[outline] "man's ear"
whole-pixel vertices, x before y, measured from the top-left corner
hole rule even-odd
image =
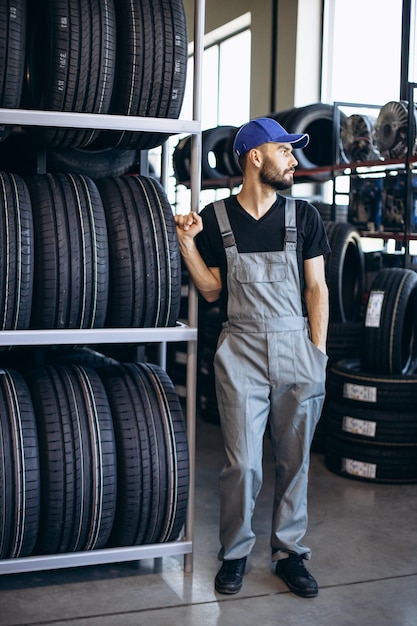
[[[262,157],[262,152],[257,148],[252,148],[248,153],[247,159],[254,165],[254,166],[259,168],[262,164],[263,156]]]

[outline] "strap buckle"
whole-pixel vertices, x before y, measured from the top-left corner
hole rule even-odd
[[[295,227],[286,227],[285,242],[285,243],[289,243],[296,244],[297,242],[297,228]]]
[[[235,245],[235,239],[232,231],[230,230],[222,233],[223,245],[225,248],[230,247]]]

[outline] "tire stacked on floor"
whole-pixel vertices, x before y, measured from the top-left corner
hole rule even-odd
[[[356,357],[360,355],[362,329],[365,264],[360,235],[356,227],[348,223],[327,221],[325,225],[331,251],[326,257],[325,264],[326,281],[329,289],[329,322],[327,342],[327,350],[329,358],[329,365],[340,358],[349,357]]]
[[[376,482],[403,483],[417,481],[417,372],[417,273],[407,269],[393,268],[381,270],[374,279],[367,298],[365,318],[362,331],[360,358],[342,359],[330,367],[328,374],[328,396],[327,419],[328,429],[325,452],[325,461],[328,469],[347,477]]]
[[[364,274],[364,257],[359,233],[355,227],[350,224],[342,222],[324,221],[331,251],[325,258],[325,272],[329,293],[329,320],[327,340],[328,370],[332,363],[342,358],[359,355],[361,340]],[[324,452],[327,433],[327,408],[328,402],[326,397],[322,412],[315,431],[312,447],[313,452]]]
[[[64,553],[114,547],[168,542],[178,539],[185,522],[189,484],[189,457],[183,414],[171,380],[159,366],[146,363],[119,363],[93,367],[66,363],[45,366],[22,374],[6,368],[0,372],[0,521],[0,558],[14,558],[33,555]]]

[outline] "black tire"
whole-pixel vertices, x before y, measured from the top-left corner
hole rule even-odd
[[[328,368],[327,377],[327,394],[330,400],[341,401],[348,406],[368,408],[374,410],[382,409],[388,411],[406,411],[413,407],[417,406],[417,375],[409,375],[393,376],[371,373],[362,370],[360,359],[342,359]]]
[[[361,320],[357,322],[329,322],[327,341],[327,352],[329,359],[328,365],[345,358],[359,358],[361,353],[363,324]]]
[[[189,135],[180,140],[176,146],[173,153],[173,167],[176,180],[178,184],[189,184],[191,176],[191,145],[192,137]]]
[[[158,258],[158,297],[159,301],[153,325],[157,327],[171,327],[175,325],[179,315],[181,300],[181,283],[182,279],[181,264],[181,258],[172,208],[169,202],[165,191],[161,184],[153,177],[143,177],[135,176],[136,180],[142,185],[144,199],[148,205],[148,210],[152,215],[155,243],[155,251]]]
[[[2,369],[0,373],[0,559],[30,556],[34,549],[40,522],[40,494],[41,488],[39,454],[35,415],[29,390],[22,376],[17,371]]]
[[[0,107],[12,109],[20,107],[22,95],[25,64],[26,34],[27,11],[25,0],[0,0]],[[6,139],[13,127],[0,124],[0,141]]]
[[[242,177],[242,171],[239,164],[237,156],[233,148],[236,135],[240,127],[238,127],[230,133],[224,144],[223,155],[223,159],[225,166],[231,177]]]
[[[187,503],[189,478],[188,451],[182,412],[171,381],[159,367],[151,364],[125,364],[98,370],[106,388],[113,414],[118,454],[118,502],[111,540],[112,545],[138,545],[176,540],[184,523]]]
[[[65,365],[72,364],[86,366],[94,369],[110,365],[117,364],[116,360],[88,346],[81,346],[74,345],[70,346],[53,346],[43,350],[44,365]]]
[[[134,166],[137,161],[137,150],[107,149],[98,150],[77,148],[68,148],[66,149],[47,149],[46,156],[47,171],[54,173],[73,173],[87,176],[94,180],[112,176],[119,176],[125,174]]]
[[[372,284],[367,298],[361,357],[364,369],[385,374],[401,375],[415,372],[417,361],[417,274],[412,270],[400,268],[387,268],[378,272]]]
[[[34,269],[34,234],[31,201],[26,183],[20,176],[7,173],[0,172],[0,295],[0,330],[20,330],[29,328],[32,304]]]
[[[334,130],[333,125],[334,109],[333,105],[321,103],[317,103],[298,108],[286,116],[285,121],[287,132],[294,133],[308,133],[310,136],[310,142],[304,149],[294,149],[294,155],[298,162],[299,169],[306,170],[333,165],[335,156],[334,153]],[[322,182],[331,179],[331,171],[307,174],[307,179]],[[343,124],[346,116],[341,112],[341,124]]]
[[[203,131],[202,136],[202,176],[204,180],[215,180],[222,179],[231,175],[230,170],[224,158],[226,143],[232,133],[237,132],[237,128],[233,126],[219,126],[214,128]]]
[[[326,222],[326,229],[331,249],[331,253],[327,255],[325,269],[329,292],[330,322],[353,322],[361,319],[362,307],[364,276],[364,256],[361,245],[361,241],[359,233],[355,227],[347,223],[337,222]]]
[[[110,287],[109,307],[106,325],[121,327],[155,327],[175,325],[179,311],[181,295],[181,263],[172,210],[161,185],[154,178],[139,176],[127,176],[116,178],[108,178],[97,182],[105,209],[109,233]]]
[[[343,205],[335,206],[335,214],[334,212],[333,205],[323,202],[318,201],[314,201],[314,205],[317,209],[322,217],[323,221],[332,221],[333,219],[337,222],[348,222],[348,207]]]
[[[369,408],[348,406],[341,402],[330,401],[327,405],[326,412],[327,433],[343,438],[347,441],[383,444],[396,444],[405,445],[410,444],[417,445],[417,411],[411,407],[407,411],[394,411],[374,410]]]
[[[274,119],[288,131],[287,125],[297,109],[294,107],[291,108],[282,110],[269,115],[268,117],[270,117]]]
[[[94,182],[86,177],[68,174],[46,174],[32,177],[27,181],[32,201],[35,238],[35,254],[34,293],[31,326],[35,328],[103,328],[107,309],[109,272],[108,263],[108,245],[105,214],[99,193]]]
[[[236,175],[236,171],[241,172],[237,163],[231,154],[230,138],[235,136],[238,129],[233,126],[219,126],[203,131],[202,136],[202,156],[201,169],[202,180],[206,182],[213,181],[220,181]],[[188,136],[178,142],[173,154],[173,161],[174,171],[177,182],[189,184],[191,176],[191,159],[192,137]]]
[[[182,0],[160,0],[156,2],[145,0],[140,3],[134,3],[129,0],[117,0],[116,5],[117,29],[117,50],[116,79],[111,107],[111,112],[115,114],[177,119],[179,115],[184,97],[187,66],[188,40],[186,21]],[[131,149],[149,149],[160,145],[165,142],[169,134],[128,131],[105,131],[100,133],[98,145],[108,147],[117,147]]]
[[[154,415],[159,414],[162,428],[167,464],[167,484],[165,517],[159,535],[158,542],[168,542],[178,539],[181,530],[184,525],[188,500],[189,484],[189,463],[188,446],[184,418],[179,400],[172,382],[164,370],[157,365],[146,363],[140,363],[142,374],[147,378],[155,398],[155,408]]]
[[[56,111],[65,111],[91,113],[109,113],[114,81],[116,56],[115,57],[116,33],[115,12],[113,0],[41,0],[37,3],[30,3],[30,20],[28,66],[28,99],[30,107]],[[35,136],[50,147],[81,147],[89,145],[98,134],[96,130],[64,129],[38,129]]]
[[[417,445],[406,446],[396,445],[380,445],[347,441],[329,434],[326,441],[325,456],[325,465],[332,471],[346,477],[369,482],[382,483],[404,484],[417,482]]]
[[[75,365],[61,366],[47,366],[28,375],[27,380],[31,393],[37,418],[42,483],[40,527],[35,551],[39,554],[48,554],[89,550],[104,548],[108,541],[113,524],[116,504],[116,451],[113,425],[109,402],[98,374],[91,369]]]
[[[131,375],[130,366],[119,364],[110,367],[100,368],[98,372],[105,387],[111,408],[114,427],[117,455],[117,503],[114,522],[109,542],[109,546],[120,546],[139,545],[145,542],[149,526],[154,515],[152,498],[153,494],[152,483],[154,465],[158,469],[158,465],[155,459],[155,436],[151,415],[146,409],[141,388],[141,381]]]
[[[144,327],[147,305],[153,308],[155,271],[154,270],[154,261],[150,246],[150,236],[146,229],[141,227],[141,221],[138,208],[139,202],[136,198],[137,192],[136,188],[129,177],[115,177],[102,179],[97,182],[105,210],[109,242],[109,300],[106,321],[106,326],[117,327]],[[146,289],[149,283],[149,294]],[[145,213],[143,220],[147,219]]]

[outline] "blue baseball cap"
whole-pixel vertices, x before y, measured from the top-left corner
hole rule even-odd
[[[233,148],[237,155],[241,156],[250,150],[268,142],[281,143],[290,143],[296,148],[303,148],[309,143],[309,134],[289,134],[277,121],[272,118],[261,117],[250,121],[242,126],[237,133],[234,140]]]

